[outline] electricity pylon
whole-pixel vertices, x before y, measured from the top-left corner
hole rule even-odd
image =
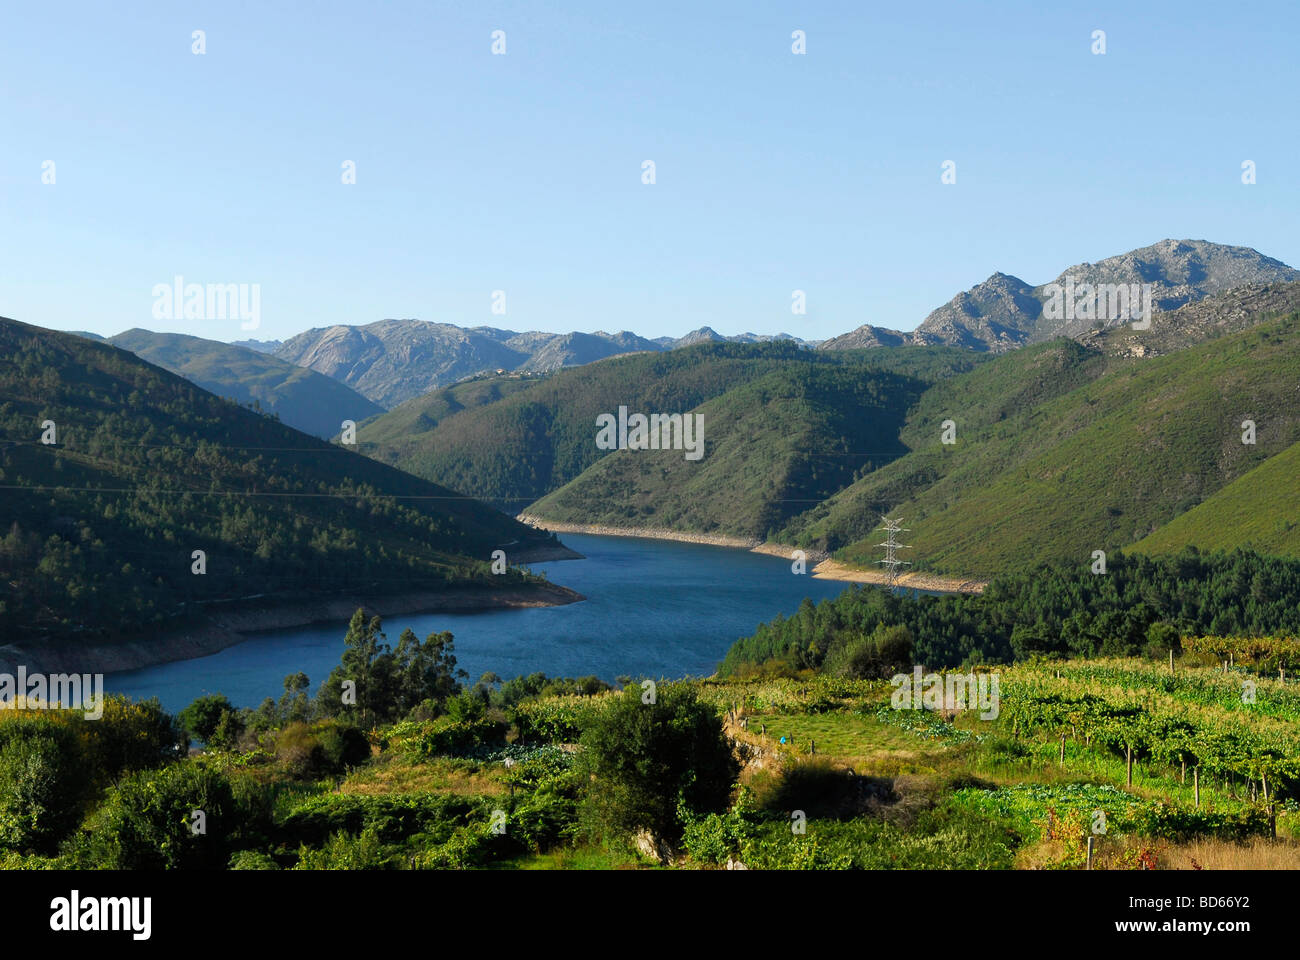
[[[902,519],[893,520],[886,518],[882,518],[882,528],[888,532],[887,541],[877,545],[886,548],[886,557],[880,563],[886,567],[888,575],[887,586],[892,591],[896,588],[898,575],[898,567],[905,565],[911,565],[909,561],[898,560],[895,551],[901,548],[910,548],[910,545],[897,543],[894,535],[900,532],[907,532],[907,528],[901,528]]]

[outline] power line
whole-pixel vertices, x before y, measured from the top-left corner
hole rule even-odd
[[[897,568],[903,565],[912,565],[907,561],[898,560],[895,551],[901,548],[910,548],[910,545],[896,543],[895,534],[902,532],[907,532],[907,528],[901,528],[902,518],[894,520],[882,517],[882,528],[888,532],[886,543],[876,545],[886,548],[886,555],[884,559],[878,562],[885,566],[888,572],[888,578],[887,585],[891,592],[896,588],[898,575]]]

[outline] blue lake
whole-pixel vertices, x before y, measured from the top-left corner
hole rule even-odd
[[[611,683],[619,676],[670,678],[711,675],[735,639],[752,634],[759,623],[796,610],[805,596],[818,600],[839,594],[850,585],[791,573],[791,561],[736,549],[659,540],[568,534],[561,539],[587,558],[531,565],[554,581],[582,593],[588,600],[567,606],[478,612],[398,615],[383,622],[391,646],[406,626],[422,639],[431,632],[452,631],[458,663],[474,680],[489,670],[505,678],[540,671],[550,676],[596,676]],[[222,693],[238,706],[256,706],[269,696],[279,699],[287,673],[306,672],[314,690],[340,660],[345,622],[267,632],[208,657],[106,675],[105,690],[138,698],[157,696],[168,711],[178,711],[204,693]]]

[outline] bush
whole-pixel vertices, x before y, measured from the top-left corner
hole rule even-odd
[[[398,744],[409,759],[417,762],[436,756],[462,754],[480,748],[503,743],[507,728],[504,722],[489,715],[477,720],[457,720],[449,714],[432,721],[398,725],[389,735],[391,741]]]
[[[325,761],[331,772],[340,772],[363,763],[371,757],[370,743],[365,733],[355,725],[338,721],[329,721],[319,726],[318,739]]]
[[[398,843],[417,834],[426,834],[439,844],[449,839],[456,828],[465,824],[471,815],[487,818],[479,801],[451,794],[398,794],[379,796],[331,793],[310,798],[292,810],[277,829],[277,841],[292,844],[320,845],[334,834],[359,835],[369,829],[384,843]]]
[[[41,717],[24,715],[0,724],[0,845],[20,851],[50,852],[79,824],[90,790],[90,778],[77,732],[55,716]]]
[[[716,712],[698,699],[694,688],[685,684],[660,684],[653,703],[644,703],[640,687],[632,687],[610,699],[608,709],[596,713],[582,736],[583,750],[577,763],[580,773],[590,778],[591,787],[584,805],[592,832],[630,834],[646,828],[660,840],[677,841],[687,816],[724,810],[739,769]]]
[[[230,782],[223,774],[188,760],[156,772],[139,773],[125,780],[111,792],[90,833],[83,842],[93,866],[109,869],[221,869],[227,865],[233,846],[242,833],[244,819],[235,802]],[[203,812],[202,832],[195,831],[194,811]]]
[[[297,779],[311,779],[341,774],[348,768],[365,762],[370,756],[370,744],[365,734],[354,725],[346,721],[328,719],[309,726],[301,722],[288,724],[277,736],[275,750],[277,759],[287,774]]]
[[[267,854],[252,850],[241,850],[232,855],[229,862],[229,870],[276,870],[280,869],[278,864]]]
[[[880,623],[870,635],[862,636],[836,649],[826,664],[828,671],[838,676],[853,679],[874,679],[887,678],[901,672],[907,672],[912,665],[914,641],[912,633],[908,627],[901,625],[891,626]]]
[[[1171,649],[1176,653],[1181,652],[1181,636],[1176,627],[1164,621],[1158,621],[1150,626],[1147,631],[1145,651],[1147,658],[1164,660],[1168,656]]]
[[[97,774],[110,782],[125,773],[151,769],[184,757],[189,745],[189,738],[180,722],[165,712],[156,698],[134,703],[121,696],[105,697],[103,716],[97,721],[85,723],[82,731],[85,741],[87,762]]]
[[[322,848],[315,850],[305,847],[300,850],[299,861],[293,869],[300,870],[367,870],[399,868],[402,864],[400,850],[382,843],[375,831],[367,830],[355,837],[340,833],[331,837]]]

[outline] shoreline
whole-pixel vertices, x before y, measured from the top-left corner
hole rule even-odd
[[[0,673],[15,673],[20,664],[30,673],[114,673],[208,656],[252,639],[261,632],[331,623],[346,624],[358,607],[386,619],[405,614],[560,606],[585,600],[584,596],[568,588],[547,582],[518,585],[507,590],[488,589],[474,585],[462,585],[446,591],[388,595],[363,592],[347,597],[287,601],[208,614],[202,622],[167,629],[149,639],[82,643],[69,642],[28,650],[19,643],[0,645]],[[552,556],[548,559],[570,559],[566,556]],[[582,556],[564,548],[565,553]]]
[[[515,518],[532,527],[561,534],[570,533],[604,536],[616,536],[663,540],[725,547],[790,559],[795,547],[760,540],[723,535],[684,533],[663,528],[629,527],[623,528],[597,524],[579,524],[549,521],[522,512]],[[832,559],[825,551],[805,550],[807,560],[814,565],[810,571],[814,578],[844,582],[882,585],[888,581],[884,572],[853,567]],[[898,576],[898,586],[946,593],[981,594],[987,585],[987,581],[970,578],[953,577],[917,571]]]

